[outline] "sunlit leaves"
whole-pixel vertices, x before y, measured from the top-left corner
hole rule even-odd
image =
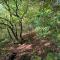
[[[44,37],[45,37],[52,32],[49,31],[49,27],[38,27],[35,29],[39,36]]]

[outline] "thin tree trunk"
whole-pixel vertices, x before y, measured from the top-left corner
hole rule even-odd
[[[20,42],[22,45],[23,41],[22,34],[23,28],[22,24],[22,20],[21,18],[20,25],[20,30],[21,28],[20,33],[20,38],[21,42]]]

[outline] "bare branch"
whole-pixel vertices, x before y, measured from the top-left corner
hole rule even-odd
[[[15,23],[15,33],[18,38],[17,31],[17,27]]]
[[[18,4],[17,0],[16,1],[16,16],[18,16]]]
[[[9,30],[9,28],[7,28],[8,33],[11,39],[14,40]]]

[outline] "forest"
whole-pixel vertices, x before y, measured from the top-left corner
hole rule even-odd
[[[60,60],[60,0],[0,0],[0,60]]]

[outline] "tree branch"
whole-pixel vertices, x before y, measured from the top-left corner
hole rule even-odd
[[[4,23],[0,23],[1,25],[5,25],[6,26],[12,31],[13,35],[17,41],[18,40],[19,40],[16,36],[14,31],[12,27],[9,25]]]
[[[16,28],[15,33],[18,38],[17,31],[17,27],[15,23],[15,30]]]
[[[11,10],[9,5],[7,1],[8,0],[4,0],[5,5],[9,8],[8,9],[5,7],[11,14]]]
[[[5,21],[10,22],[8,23],[12,26],[10,27],[13,27],[13,23],[7,19],[2,17],[0,17],[0,19],[4,19]]]
[[[8,33],[11,39],[14,40],[9,30],[9,28],[7,28]]]
[[[23,28],[22,24],[22,20],[25,14],[26,14],[28,10],[28,6],[27,4],[26,10],[22,16],[19,21],[20,29],[21,29],[20,34],[21,43],[23,43],[23,42],[22,39],[23,41],[22,34]]]
[[[16,16],[20,16],[18,14],[18,4],[17,0],[16,1]]]
[[[4,0],[4,2],[7,7],[6,9],[7,9],[10,15],[10,20],[6,19],[7,18],[0,17],[2,19],[3,19],[9,23],[10,24],[6,24],[3,22],[4,23],[0,23],[0,24],[8,27],[11,31],[16,40],[19,40],[17,33],[17,30],[16,25],[11,22],[12,18],[13,13],[12,15],[11,10],[11,9],[8,2],[10,1]],[[16,16],[14,13],[14,16],[18,17],[18,7],[17,0],[15,0],[16,8]]]

